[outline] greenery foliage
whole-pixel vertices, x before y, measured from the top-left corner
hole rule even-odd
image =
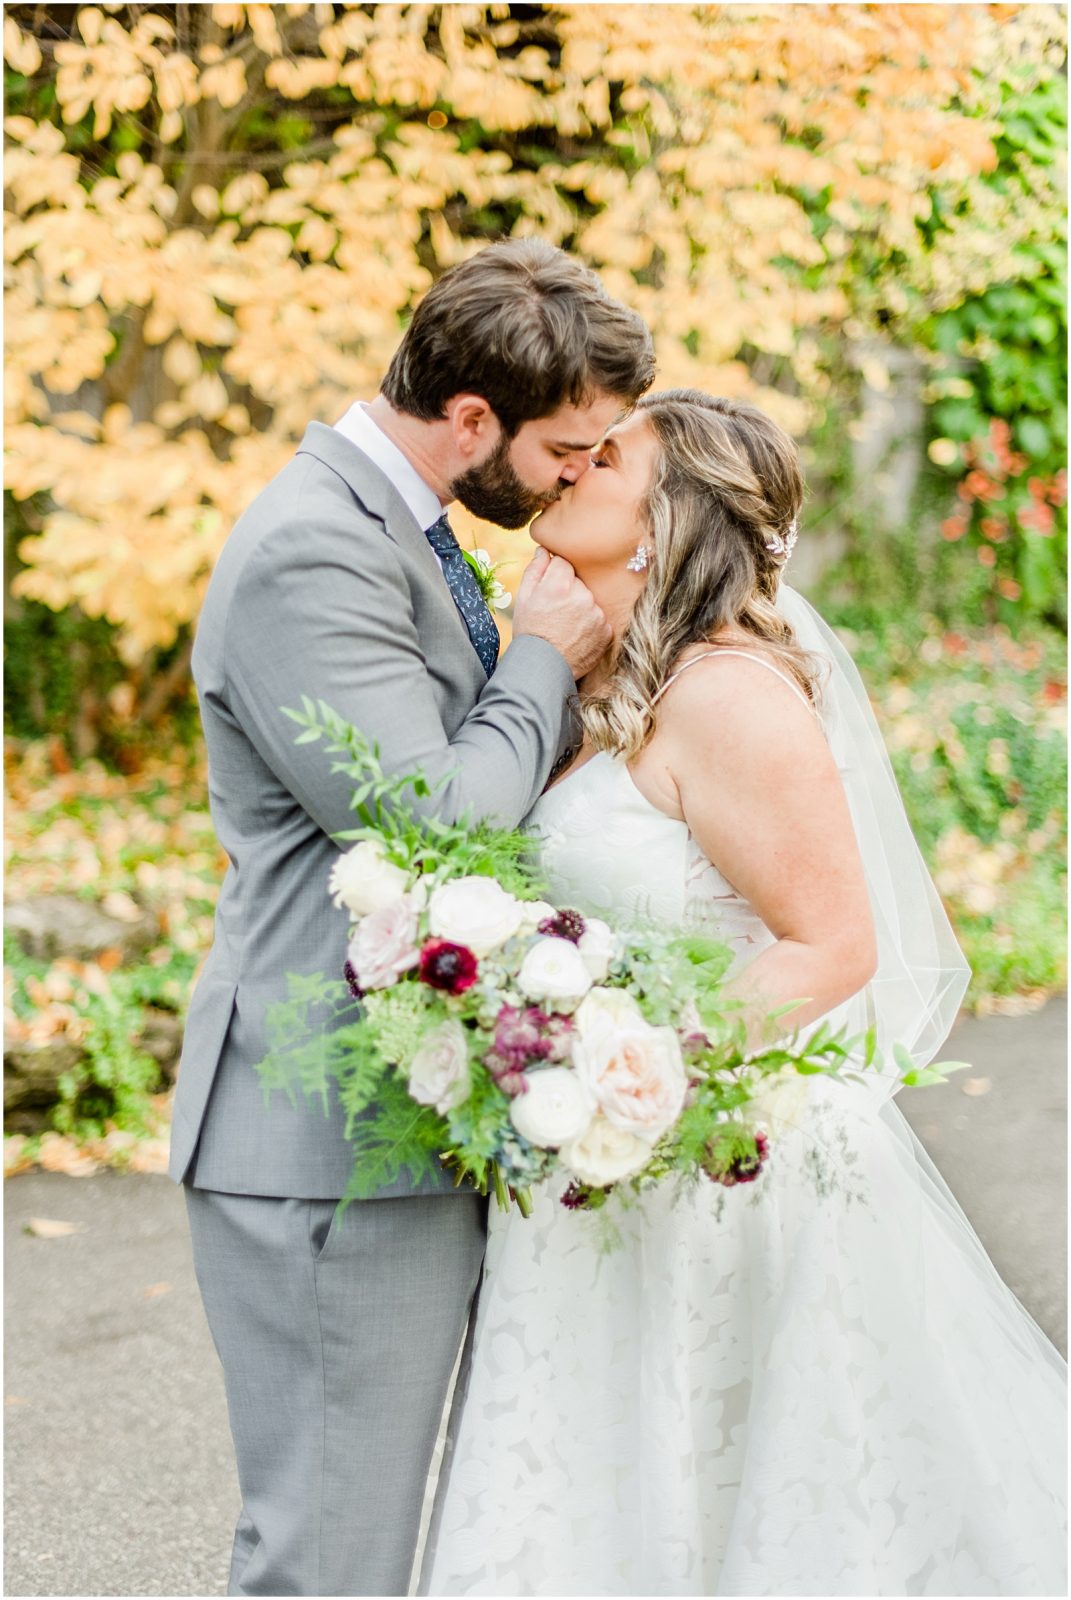
[[[494,877],[508,893],[535,899],[541,889],[528,840],[518,831],[500,829],[463,818],[451,824],[434,815],[433,792],[422,774],[387,775],[381,765],[378,747],[324,703],[302,696],[302,711],[284,708],[285,714],[304,730],[295,742],[299,745],[324,741],[326,754],[344,758],[331,761],[331,771],[345,775],[354,784],[350,804],[362,826],[337,835],[340,840],[376,839],[399,866],[422,873],[430,883],[448,867],[451,876],[476,875]]]
[[[1057,200],[1038,217],[1038,226],[1015,244],[1008,277],[927,319],[919,332],[933,354],[930,458],[948,473],[959,475],[956,510],[940,524],[944,540],[963,543],[961,562],[970,551],[986,575],[987,614],[1012,621],[1016,612],[1044,616],[1066,627],[1067,285],[1065,209]],[[1060,168],[1067,137],[1067,77],[1058,74],[1026,89],[1012,73],[1002,82],[1002,126],[995,145],[1000,162],[982,182],[1003,199],[1028,207]]]
[[[831,599],[824,609],[840,627],[869,685],[911,822],[974,972],[967,1003],[983,1010],[1011,1006],[1018,997],[1042,997],[1066,986],[1067,765],[1065,641],[1062,634],[1038,627],[1019,639],[1003,628],[985,631],[947,627],[925,610],[884,611],[879,603],[868,607]]]
[[[652,925],[620,924],[614,928],[615,948],[595,981],[574,951],[584,982],[570,997],[531,1004],[524,971],[545,945],[538,920],[523,927],[519,905],[495,942],[471,959],[469,981],[446,992],[424,973],[422,957],[438,946],[422,918],[439,885],[470,885],[474,877],[496,879],[504,866],[520,899],[539,904],[535,882],[522,865],[530,844],[523,832],[475,826],[467,816],[447,825],[428,811],[433,792],[420,772],[388,778],[368,738],[323,704],[304,698],[302,711],[286,713],[302,728],[297,744],[325,741],[334,768],[353,784],[352,805],[364,826],[343,836],[372,843],[404,872],[407,965],[376,977],[358,1003],[338,980],[322,974],[288,978],[288,994],[268,1011],[269,1054],[256,1065],[267,1093],[280,1088],[318,1098],[326,1114],[336,1093],[355,1158],[343,1202],[374,1197],[406,1174],[412,1184],[436,1176],[442,1159],[486,1195],[492,1187],[505,1210],[512,1194],[527,1215],[530,1185],[572,1159],[555,1142],[547,1147],[513,1127],[512,1096],[518,1092],[493,1076],[495,1059],[508,1077],[540,1070],[553,1030],[583,1029],[586,1006],[628,996],[623,1038],[632,1026],[672,1034],[682,1097],[687,1082],[687,1104],[620,1181],[637,1193],[651,1181],[709,1178],[732,1184],[759,1170],[766,1154],[765,1111],[752,1103],[772,1081],[796,1074],[851,1079],[880,1066],[875,1029],[852,1039],[824,1023],[784,1038],[782,1018],[797,1001],[765,1017],[764,1046],[750,1049],[742,1005],[728,980],[733,953],[714,937]],[[895,1041],[891,1052],[904,1085],[939,1084],[965,1063],[916,1064]],[[423,1051],[446,1051],[451,1090],[416,1081]],[[518,1045],[501,1042],[500,1030],[524,1015],[537,1036]],[[360,953],[346,975],[355,984],[364,982]],[[359,945],[364,919],[356,915],[352,930]],[[563,1057],[549,1057],[569,1066],[569,1038]]]
[[[664,382],[754,396],[800,436],[838,395],[827,351],[876,335],[928,349],[919,323],[1026,277],[1025,256],[1059,245],[1051,212],[1061,204],[1056,102],[1065,50],[1058,7],[831,6],[802,14],[792,7],[678,6],[668,29],[663,6],[14,6],[4,9],[7,78],[7,480],[24,568],[12,577],[18,599],[101,623],[95,642],[137,722],[184,703],[189,635],[216,553],[239,512],[289,454],[310,418],[330,419],[379,381],[411,306],[437,274],[496,236],[536,233],[579,254],[652,324]],[[53,692],[35,681],[33,612],[13,636],[24,693],[21,729]],[[111,690],[104,709],[82,717],[81,755],[97,727],[111,751]],[[500,535],[460,519],[495,558],[506,554]]]
[[[288,455],[310,417],[332,418],[377,383],[412,306],[439,272],[502,233],[537,233],[578,253],[649,319],[657,338],[661,380],[756,396],[818,456],[805,528],[844,532],[848,551],[815,598],[848,632],[880,712],[911,817],[975,970],[972,1005],[1023,1004],[1064,984],[1063,666],[1066,424],[1065,21],[1061,7],[826,6],[731,7],[653,6],[17,6],[5,7],[7,174],[7,673],[9,893],[124,894],[159,912],[160,944],[137,969],[13,960],[6,983],[11,1037],[86,1041],[89,1065],[65,1090],[59,1120],[108,1138],[152,1120],[153,1088],[130,1043],[141,993],[180,1012],[207,942],[222,860],[211,830],[188,666],[191,629],[216,553],[238,513]],[[863,345],[877,382],[883,345],[909,350],[923,363],[929,454],[903,527],[877,528],[850,463]],[[499,559],[512,553],[500,533],[461,514],[458,529]]]
[[[141,964],[109,973],[103,983],[92,977],[70,986],[70,1010],[65,1035],[80,1046],[81,1059],[58,1076],[58,1096],[49,1118],[53,1127],[82,1141],[102,1139],[111,1127],[144,1135],[154,1130],[159,1120],[155,1098],[168,1088],[157,1061],[138,1044],[147,1005],[173,1010],[176,984],[185,990],[192,975],[193,961],[178,954],[166,965]],[[9,976],[9,1004],[14,1018],[29,1023],[35,1018],[50,968],[25,956],[14,939],[5,935],[4,963]]]
[[[157,941],[140,957],[123,962],[119,948],[103,951],[95,960],[61,956],[46,964],[29,959],[9,934],[5,944],[5,1041],[18,1049],[66,1045],[78,1063],[60,1083],[60,1098],[49,1120],[56,1134],[70,1132],[86,1150],[98,1149],[101,1159],[127,1158],[133,1139],[150,1131],[152,1146],[161,1140],[165,1085],[155,1060],[140,1045],[148,1007],[182,1017],[198,966],[211,939],[212,912],[224,862],[208,815],[203,764],[189,757],[149,762],[137,776],[119,776],[92,762],[72,770],[56,747],[38,744],[21,748],[7,772],[7,894],[10,899],[71,892],[99,902],[120,919],[152,912],[157,920]]]

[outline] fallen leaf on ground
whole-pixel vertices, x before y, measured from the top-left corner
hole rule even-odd
[[[149,1174],[163,1174],[167,1172],[169,1159],[169,1140],[165,1138],[157,1138],[142,1141],[132,1150],[129,1160],[129,1167],[132,1171]]]
[[[58,1238],[85,1231],[84,1225],[73,1223],[65,1220],[42,1218],[31,1218],[25,1226],[25,1231],[37,1237],[44,1238]]]
[[[82,1152],[73,1140],[57,1133],[47,1133],[42,1137],[38,1162],[43,1169],[62,1173],[71,1176],[86,1176],[98,1171],[99,1162]]]
[[[991,1079],[987,1077],[977,1077],[963,1080],[960,1086],[963,1093],[969,1096],[979,1096],[987,1094],[991,1088]]]
[[[1029,1014],[1041,1008],[1051,998],[1049,991],[1042,989],[1036,989],[1010,995],[984,995],[980,997],[977,1006],[977,1012],[979,1016],[990,1015],[1020,1016]]]
[[[109,915],[118,920],[132,923],[141,920],[142,911],[130,895],[122,891],[113,891],[106,894],[102,900],[102,908]]]
[[[173,1286],[167,1282],[162,1282],[151,1285],[143,1290],[141,1297],[144,1299],[152,1299],[171,1292]]]
[[[31,1158],[25,1155],[25,1148],[28,1141],[26,1135],[12,1135],[4,1139],[4,1177],[10,1177],[32,1168],[34,1164]]]
[[[82,1148],[85,1155],[96,1161],[107,1164],[116,1161],[123,1161],[137,1142],[137,1137],[134,1133],[117,1129],[112,1124],[108,1124],[108,1131],[103,1139],[88,1141]]]

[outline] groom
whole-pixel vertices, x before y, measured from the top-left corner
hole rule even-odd
[[[531,240],[492,246],[441,277],[417,309],[376,399],[353,405],[334,428],[312,422],[296,454],[239,519],[218,561],[200,617],[193,662],[207,745],[213,820],[230,860],[217,907],[213,947],[191,1003],[174,1113],[170,1175],[185,1186],[197,1276],[223,1370],[242,1495],[228,1592],[252,1595],[401,1595],[407,1591],[426,1477],[452,1369],[466,1326],[485,1251],[485,1201],[446,1178],[414,1188],[403,1181],[336,1217],[353,1162],[339,1110],[263,1099],[255,1064],[265,1053],[264,1012],[285,991],[286,975],[339,968],[347,926],[325,891],[338,833],[353,825],[348,786],[317,747],[300,747],[281,707],[319,698],[378,743],[386,769],[427,775],[436,813],[516,825],[536,799],[568,738],[575,683],[607,648],[609,626],[568,563],[539,553],[519,584],[512,643],[498,661],[498,632],[443,513],[454,498],[484,519],[519,528],[586,470],[590,450],[654,376],[650,337],[640,318],[609,297],[593,274],[558,250]]]

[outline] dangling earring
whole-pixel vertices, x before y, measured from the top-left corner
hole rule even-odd
[[[640,543],[635,553],[626,563],[627,570],[638,573],[645,571],[649,563],[649,553],[646,544]]]

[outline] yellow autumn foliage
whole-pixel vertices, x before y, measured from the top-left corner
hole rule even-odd
[[[309,419],[334,420],[354,397],[373,394],[412,306],[437,274],[500,234],[539,235],[578,253],[651,324],[663,382],[758,394],[790,428],[803,432],[824,389],[817,336],[853,337],[871,328],[878,306],[942,308],[1000,278],[1034,221],[973,181],[994,165],[996,68],[1014,59],[1024,73],[1053,70],[1063,27],[1057,7],[910,5],[556,5],[518,22],[504,5],[201,5],[158,13],[142,5],[81,6],[65,31],[36,4],[5,7],[4,57],[25,83],[7,120],[7,486],[35,531],[22,542],[18,594],[109,619],[129,662],[170,644],[195,615],[214,559],[235,517],[292,450]],[[938,193],[952,224],[932,245],[919,232]],[[860,241],[880,269],[859,274]]]

